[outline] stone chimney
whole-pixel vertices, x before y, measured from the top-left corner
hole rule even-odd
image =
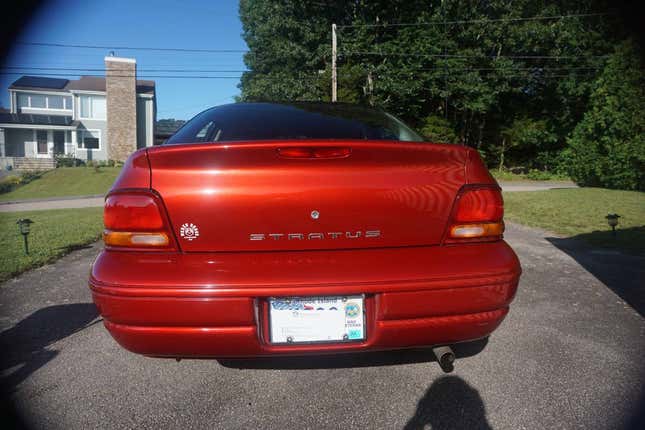
[[[106,80],[107,135],[107,157],[112,160],[125,161],[129,155],[137,149],[137,142],[136,95],[136,59],[109,56],[105,58]]]

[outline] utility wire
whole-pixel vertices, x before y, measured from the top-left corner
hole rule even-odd
[[[36,70],[59,71],[77,71],[100,72],[108,71],[127,72],[131,72],[131,69],[116,69],[94,68],[78,68],[56,67],[43,67],[21,66],[8,66],[4,67],[0,67],[0,69],[21,70]],[[153,72],[196,73],[242,73],[250,70],[218,70],[214,69],[210,70],[190,69],[149,69],[143,68],[141,69],[137,69],[137,72]]]
[[[399,52],[362,51],[343,51],[338,54],[350,56],[361,55],[388,56],[398,56],[421,57],[446,58],[499,58],[522,59],[562,59],[585,58],[604,58],[610,55],[589,56],[591,55],[578,56],[572,55],[559,55],[555,56],[539,55],[473,55],[451,54],[423,54]]]
[[[601,67],[505,67],[467,68],[454,68],[448,67],[448,72],[461,71],[492,71],[503,72],[526,71],[556,71],[579,70],[597,70]],[[424,68],[413,68],[415,67],[407,69],[413,71],[446,71],[446,67]],[[374,69],[378,72],[378,66]],[[405,72],[405,70],[401,70],[401,72]]]
[[[418,26],[446,25],[455,24],[487,23],[510,22],[518,22],[540,20],[553,20],[567,18],[586,17],[610,15],[613,13],[586,13],[584,14],[576,14],[560,15],[544,16],[509,18],[487,19],[464,20],[444,21],[436,21],[416,23],[394,23],[372,24],[357,24],[337,25],[337,28],[373,27],[395,27]]]
[[[160,78],[183,79],[240,79],[242,76],[215,76],[193,75],[139,75],[133,74],[115,75],[109,74],[107,77],[149,79],[154,78],[158,79]],[[70,74],[60,73],[39,73],[39,76],[68,77]],[[283,77],[273,76],[257,73],[252,73],[255,75],[264,75],[264,77],[273,80],[284,80]],[[309,79],[318,79],[318,76],[296,76],[293,78],[306,80]],[[14,75],[19,76],[24,75],[24,73],[16,72],[0,72],[0,75]],[[81,76],[94,77],[98,77],[105,78],[106,76],[102,74],[90,74]]]
[[[492,71],[525,70],[566,70],[597,69],[600,67],[543,67],[539,66],[529,67],[518,67],[502,65],[498,67],[450,67],[450,71]],[[8,69],[16,71],[16,73],[28,73],[24,70],[41,70],[54,72],[57,71],[67,71],[71,72],[75,71],[86,72],[123,72],[126,76],[130,76],[131,69],[111,69],[107,70],[103,68],[74,68],[52,67],[34,67],[8,66],[6,67],[0,67],[0,70]],[[253,70],[226,70],[168,69],[138,69],[137,72],[177,73],[243,73],[248,72],[253,73]],[[444,70],[444,67],[424,68],[410,67],[404,66],[409,69],[419,71],[425,71]]]
[[[166,48],[144,47],[119,46],[113,45],[88,45],[70,44],[56,43],[34,42],[15,42],[19,45],[53,47],[64,48],[96,49],[115,50],[128,50],[155,51],[184,52],[207,53],[244,53],[249,51],[247,50],[231,49],[207,49],[185,48]]]
[[[127,75],[113,75],[111,74],[107,77],[134,78],[162,78],[185,79],[240,79],[240,76],[210,76],[196,75],[192,76],[188,75],[137,75],[133,74]],[[59,73],[39,73],[39,76],[47,76],[66,77],[70,74]],[[0,75],[24,75],[24,73],[16,72],[0,72]],[[106,77],[105,75],[93,74],[88,75],[82,75],[89,77]]]

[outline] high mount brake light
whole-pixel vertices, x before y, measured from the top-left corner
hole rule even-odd
[[[148,249],[169,250],[173,249],[173,242],[160,201],[156,196],[147,192],[132,191],[134,192],[119,192],[109,195],[106,199],[104,209],[104,221],[105,229],[103,235],[103,239],[106,246],[117,249],[127,248],[132,249]]]
[[[469,186],[465,188],[458,194],[445,242],[449,243],[500,240],[504,231],[503,214],[503,199],[500,191],[497,187],[481,185],[482,186]]]
[[[344,147],[288,147],[286,148],[279,148],[278,153],[281,157],[286,158],[322,159],[337,158],[345,158],[351,154],[351,149]]]

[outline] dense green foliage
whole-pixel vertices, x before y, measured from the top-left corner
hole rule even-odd
[[[588,110],[583,119],[576,127],[570,140],[571,174],[576,181],[585,185],[613,188],[645,190],[645,80],[631,45],[625,42],[619,46],[615,54],[610,57],[603,71],[594,83]]]
[[[617,72],[622,82],[611,84],[627,91],[643,78],[636,48],[621,50],[623,60],[616,59],[615,47],[630,37],[618,14],[609,13],[614,4],[605,0],[586,1],[492,0],[486,2],[446,0],[370,1],[240,0],[240,15],[249,52],[244,56],[248,70],[241,79],[241,100],[331,100],[331,24],[338,24],[338,100],[379,106],[397,115],[426,134],[429,139],[467,144],[477,148],[491,167],[520,167],[524,171],[535,169],[560,173],[570,172],[581,182],[635,188],[635,178],[607,182],[597,176],[590,180],[576,170],[575,164],[589,157],[573,148],[595,139],[602,139],[601,151],[627,137],[631,143],[626,150],[643,150],[643,140],[632,133],[643,124],[641,119],[608,137],[599,130],[594,133],[577,128],[584,118],[589,123],[599,118],[611,122],[625,119],[599,107],[602,102],[602,88]],[[610,163],[624,170],[636,168],[633,155],[612,158]],[[597,114],[587,113],[596,105]],[[415,23],[420,25],[396,25],[402,23]]]

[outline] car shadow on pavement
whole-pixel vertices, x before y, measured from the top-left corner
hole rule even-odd
[[[596,238],[605,237],[608,233],[599,231],[567,238],[546,237],[546,240],[573,258],[590,273],[608,287],[642,316],[645,317],[645,290],[642,285],[645,278],[645,256],[627,254],[615,250],[593,247],[587,243],[597,242]],[[618,232],[619,235],[629,235],[631,229],[626,229]]]
[[[424,363],[436,361],[431,349],[414,349],[390,351],[348,353],[329,355],[317,355],[286,357],[271,357],[236,359],[219,359],[218,362],[224,367],[240,369],[281,369],[285,370],[304,369],[325,369],[384,366],[417,363]],[[452,347],[457,359],[473,356],[483,351],[488,342],[488,337],[476,341],[453,345]]]
[[[485,406],[479,392],[457,376],[450,375],[441,377],[435,380],[418,403],[415,413],[409,420],[403,429],[408,430],[424,429],[429,424],[433,430],[448,429],[492,429],[486,418]]]
[[[93,303],[76,303],[51,306],[37,310],[12,327],[0,333],[0,346],[2,353],[0,360],[0,371],[2,375],[0,382],[4,394],[12,393],[15,387],[40,368],[57,356],[58,351],[48,347],[53,343],[63,339],[100,321],[97,317],[98,311]]]

